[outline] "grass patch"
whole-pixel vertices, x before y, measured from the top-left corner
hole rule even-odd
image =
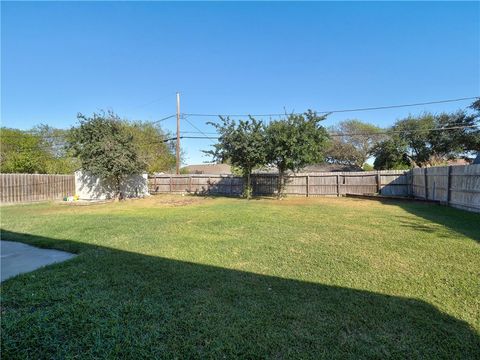
[[[2,354],[7,358],[286,358],[476,358],[480,352],[480,215],[429,204],[326,198],[245,201],[237,199],[158,196],[150,199],[85,207],[71,207],[48,204],[5,207],[1,209],[2,238],[80,254],[75,259],[8,280],[2,284]]]

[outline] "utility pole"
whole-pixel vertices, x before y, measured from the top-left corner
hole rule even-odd
[[[176,94],[177,111],[176,109],[177,128],[176,147],[176,174],[178,175],[180,172],[180,95],[178,91]]]

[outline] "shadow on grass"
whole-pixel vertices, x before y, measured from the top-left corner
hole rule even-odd
[[[480,339],[478,333],[466,323],[439,311],[431,305],[422,301],[345,288],[305,282],[150,256],[80,243],[6,231],[2,231],[2,239],[79,253],[75,259],[8,280],[2,284],[2,354],[7,358],[212,358],[313,358],[476,358],[480,352]]]
[[[438,229],[420,220],[421,219],[443,226],[447,229],[464,235],[480,243],[480,214],[445,206],[439,204],[427,203],[417,200],[404,200],[388,199],[362,198],[362,200],[379,202],[383,204],[395,205],[418,217],[418,221],[405,217],[399,217],[399,222],[404,226],[410,227],[416,230],[430,232],[438,231]],[[446,235],[439,232],[440,238]]]

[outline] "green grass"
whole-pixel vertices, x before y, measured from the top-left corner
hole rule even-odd
[[[1,349],[3,358],[250,358],[290,359],[295,358],[399,358],[480,358],[480,215],[430,204],[326,198],[248,201],[224,198],[208,199],[166,196],[146,200],[82,207],[47,204],[7,207],[1,209],[2,238],[78,253],[77,258],[7,280],[2,285]]]

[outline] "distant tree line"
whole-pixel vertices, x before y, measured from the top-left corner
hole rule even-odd
[[[90,151],[89,156],[96,161],[104,157],[113,162],[118,161],[116,150],[122,147],[120,140],[124,139],[142,165],[140,168],[144,171],[151,173],[171,170],[175,165],[174,148],[165,139],[171,136],[162,130],[160,126],[147,122],[130,122],[123,119],[111,112],[96,114],[90,117],[78,114],[78,125],[68,129],[58,129],[45,125],[39,125],[30,130],[13,129],[2,127],[0,131],[0,168],[2,173],[33,173],[56,174],[70,174],[79,169],[84,168],[87,161],[86,151]],[[90,131],[91,137],[85,135]]]

